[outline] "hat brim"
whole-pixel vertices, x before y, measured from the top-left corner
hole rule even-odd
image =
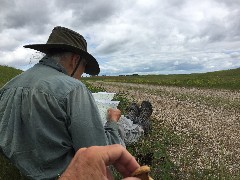
[[[77,54],[81,55],[86,59],[87,63],[86,67],[85,68],[85,73],[91,75],[98,75],[100,71],[99,65],[97,61],[92,55],[85,51],[81,49],[74,46],[69,45],[65,44],[29,44],[31,45],[26,45],[22,47],[33,49],[44,53],[48,53],[54,50],[61,50],[71,52],[73,52]]]

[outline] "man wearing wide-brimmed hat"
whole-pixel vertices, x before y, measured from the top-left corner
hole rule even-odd
[[[85,86],[78,80],[84,72],[91,75],[97,75],[100,71],[98,63],[94,57],[87,52],[87,44],[85,39],[79,33],[63,27],[55,27],[50,35],[46,44],[35,44],[23,46],[42,52],[46,54],[36,65],[13,79],[4,86],[0,91],[0,148],[3,152],[25,176],[34,179],[46,179],[55,178],[65,170],[77,150],[82,147],[87,147],[95,145],[103,146],[103,145],[119,143],[117,122],[121,114],[119,110],[109,109],[109,120],[104,128],[101,122],[100,116],[93,98],[91,94]]]

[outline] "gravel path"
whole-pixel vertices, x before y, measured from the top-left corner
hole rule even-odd
[[[123,83],[106,82],[102,82],[90,82],[95,86],[101,86],[110,92],[122,92],[126,93],[128,99],[139,103],[144,100],[148,100],[152,103],[154,108],[153,117],[157,119],[162,126],[170,128],[178,135],[184,139],[182,145],[177,147],[172,147],[169,152],[173,162],[183,168],[182,171],[188,171],[188,168],[202,169],[211,169],[216,166],[218,168],[222,166],[226,168],[232,174],[236,173],[240,168],[240,142],[239,138],[240,132],[240,91],[217,90],[207,89],[186,88],[159,86]],[[191,164],[192,167],[184,167],[183,163],[183,159],[192,161]]]

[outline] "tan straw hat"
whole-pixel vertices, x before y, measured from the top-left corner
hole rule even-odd
[[[23,46],[26,48],[30,48],[44,53],[49,53],[53,51],[59,51],[73,52],[77,54],[81,55],[86,59],[87,63],[85,70],[85,73],[92,75],[96,75],[99,74],[100,70],[99,65],[95,58],[90,54],[87,51],[87,43],[83,36],[76,32],[70,29],[64,27],[56,26],[52,31],[46,44],[32,44]]]

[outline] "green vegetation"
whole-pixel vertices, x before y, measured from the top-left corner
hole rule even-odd
[[[192,144],[192,140],[202,138],[194,132],[189,132],[189,134],[178,134],[170,127],[166,124],[160,119],[152,119],[152,132],[148,135],[142,138],[140,141],[129,146],[127,146],[128,151],[135,156],[140,165],[149,165],[151,168],[151,175],[153,179],[192,179],[239,179],[239,174],[233,174],[226,168],[226,164],[222,163],[220,165],[214,164],[209,160],[209,164],[205,167],[197,168],[191,168],[195,160],[200,156],[199,151],[195,146],[191,147],[183,156],[179,156],[178,163],[174,163],[170,154],[175,154],[169,151],[178,151],[178,149],[186,148],[190,144]],[[118,107],[125,115],[125,109],[130,103],[126,96],[128,95],[123,92],[121,92],[115,95],[114,99],[123,102],[121,105],[120,103]],[[87,83],[86,83],[88,88],[93,92],[99,91],[104,91],[103,87],[94,87]],[[121,176],[115,172],[114,175],[116,179],[121,179]],[[152,157],[148,155],[152,155]]]
[[[27,179],[23,176],[21,174],[17,168],[13,165],[10,162],[10,161],[1,154],[0,155],[0,180],[23,180]]]
[[[144,84],[163,85],[167,86],[190,87],[207,88],[226,89],[235,90],[239,90],[240,88],[240,68],[235,69],[219,71],[214,72],[189,74],[184,74],[162,75],[156,75],[122,76],[100,76],[86,77],[82,79],[84,80],[101,81],[114,82],[133,83]]]
[[[11,67],[5,66],[0,66],[0,88],[7,82],[14,77],[22,72],[22,71]]]
[[[186,169],[186,174],[182,174],[181,167],[171,161],[169,149],[179,149],[191,138],[178,135],[172,130],[166,126],[164,126],[160,119],[152,119],[153,127],[152,132],[147,136],[142,138],[139,142],[127,147],[127,148],[137,159],[142,165],[147,164],[151,166],[151,176],[155,179],[235,179],[229,176],[230,173],[225,169],[223,164],[219,170],[219,166],[214,168],[214,164],[209,167],[209,169],[196,170],[189,172]],[[100,77],[96,76],[94,77],[82,78],[83,81],[92,92],[104,91],[104,89],[100,87],[93,87],[86,81],[99,81],[97,80],[105,81],[109,81],[131,83],[149,84],[160,85],[186,87],[213,88],[227,89],[236,90],[240,90],[240,68],[236,69],[201,74],[179,75],[152,75],[138,76]],[[15,167],[13,167],[4,157],[0,155],[0,179],[24,179]],[[0,66],[0,88],[9,80],[22,72],[13,68]],[[128,101],[127,96],[123,91],[122,93],[117,94],[114,99],[121,101],[118,107],[125,115],[125,109],[130,102]],[[191,158],[197,155],[193,148],[189,154],[185,156],[185,159],[179,159],[179,161],[184,162],[187,168],[191,166]],[[116,179],[121,179],[117,173],[115,175]],[[152,154],[152,159],[147,155]],[[236,178],[237,179],[240,177],[240,173]]]

